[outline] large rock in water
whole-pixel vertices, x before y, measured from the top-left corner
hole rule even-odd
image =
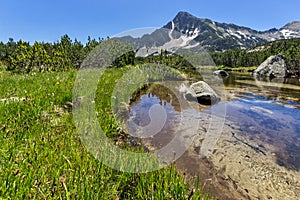
[[[191,88],[187,88],[186,92],[184,95],[185,99],[189,101],[195,101],[199,103],[199,104],[208,105],[212,105],[220,101],[220,99],[218,95],[216,93],[207,83],[203,81],[199,81],[199,82],[194,83],[189,87]]]
[[[267,77],[271,78],[278,77],[286,77],[287,73],[287,66],[285,62],[285,57],[281,54],[277,54],[279,55],[271,56],[264,61],[253,73],[254,76],[259,77]]]

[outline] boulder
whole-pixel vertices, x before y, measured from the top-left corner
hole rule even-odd
[[[279,55],[271,56],[264,61],[253,73],[254,76],[257,77],[267,77],[271,78],[280,77],[286,77],[287,73],[287,66],[285,62],[285,57],[281,54],[277,54]]]
[[[213,72],[213,75],[223,77],[227,77],[230,75],[224,70],[217,70]]]
[[[185,94],[184,95],[185,99],[189,101],[195,101],[199,103],[199,104],[208,105],[212,105],[218,102],[220,99],[216,93],[207,83],[203,81],[199,81],[199,82],[194,83],[188,88],[187,89]]]

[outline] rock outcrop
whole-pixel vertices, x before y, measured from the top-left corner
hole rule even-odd
[[[257,77],[267,77],[271,78],[280,77],[286,77],[287,75],[287,66],[285,62],[285,57],[281,54],[277,54],[279,55],[271,56],[264,61],[253,73],[254,76]]]
[[[216,93],[207,83],[203,81],[198,81],[200,82],[193,83],[190,87],[186,89],[186,91],[184,95],[185,99],[189,101],[195,101],[199,103],[199,104],[208,105],[212,105],[220,101],[220,99],[218,95]]]

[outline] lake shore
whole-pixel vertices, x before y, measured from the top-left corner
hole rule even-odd
[[[217,190],[225,192],[229,199],[255,199],[299,199],[300,197],[298,191],[300,191],[300,172],[291,170],[277,164],[273,147],[265,144],[263,150],[259,151],[255,148],[259,146],[260,141],[254,141],[248,142],[249,138],[242,137],[243,133],[241,133],[234,128],[234,124],[227,121],[222,133],[214,149],[213,153],[208,156],[206,161],[199,159],[202,162],[210,162],[213,167],[211,172],[214,176],[210,177],[216,181],[214,184]],[[200,142],[196,140],[193,149],[196,149],[201,146]],[[197,152],[195,150],[189,154],[197,156]],[[210,182],[204,182],[207,184]],[[223,197],[219,199],[225,199]]]

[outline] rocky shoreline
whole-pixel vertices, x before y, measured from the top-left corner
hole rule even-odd
[[[214,149],[213,153],[204,158],[199,157],[199,148],[201,148],[201,137],[195,140],[193,147],[180,159],[176,163],[180,170],[192,177],[199,176],[205,191],[220,199],[284,199],[295,200],[300,199],[299,190],[300,192],[300,172],[288,169],[277,164],[273,147],[265,144],[263,148],[259,147],[259,141],[253,141],[249,142],[249,138],[241,136],[245,134],[239,132],[232,122],[227,121],[222,133]]]

